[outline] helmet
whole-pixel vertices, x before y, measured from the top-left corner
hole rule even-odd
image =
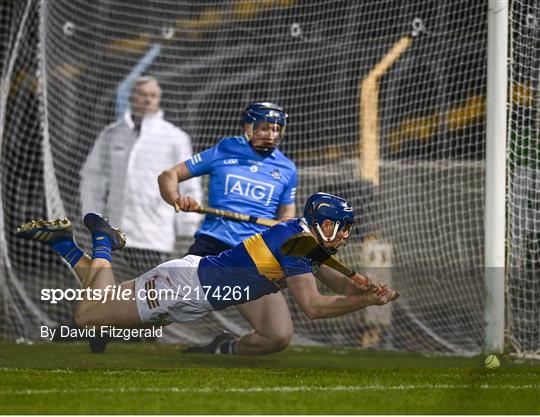
[[[281,133],[281,137],[283,137],[285,132],[286,122],[288,115],[284,112],[283,108],[275,104],[268,102],[251,103],[244,111],[243,122],[245,124],[251,124],[254,131],[261,122],[266,122],[280,125],[282,128]]]
[[[283,108],[275,104],[268,102],[261,102],[257,103],[252,103],[244,110],[243,123],[252,124],[255,130],[259,123],[263,122],[274,123],[279,125],[285,128],[288,115],[284,112]]]
[[[338,232],[342,230],[346,227],[352,228],[355,222],[354,212],[346,200],[340,197],[322,192],[318,192],[310,196],[305,204],[304,213],[304,217],[308,225],[314,227],[317,233],[319,241],[330,242],[334,240]],[[322,231],[320,226],[326,218],[334,223],[334,230],[331,237],[326,237]]]

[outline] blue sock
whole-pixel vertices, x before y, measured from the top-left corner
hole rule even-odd
[[[72,237],[64,237],[52,242],[48,242],[48,244],[54,251],[65,259],[73,268],[84,254],[82,250],[77,246]]]
[[[93,244],[93,248],[92,259],[99,258],[109,260],[107,261],[112,262],[112,254],[111,241],[108,235],[102,232],[94,232],[92,234]]]

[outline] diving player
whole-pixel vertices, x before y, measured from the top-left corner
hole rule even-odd
[[[280,248],[288,238],[302,232],[311,233],[323,248],[333,254],[347,241],[354,223],[354,212],[344,199],[326,193],[316,193],[307,199],[303,218],[286,221],[251,237],[217,256],[202,257],[191,255],[164,263],[133,280],[123,283],[115,294],[124,296],[106,297],[112,293],[105,290],[116,284],[110,265],[113,250],[121,249],[126,243],[121,231],[110,226],[106,219],[95,213],[88,213],[83,220],[92,235],[93,251],[91,259],[82,253],[74,241],[71,223],[67,220],[29,222],[21,226],[16,235],[22,238],[37,240],[47,244],[73,267],[84,288],[91,288],[93,297],[80,302],[75,312],[75,321],[80,327],[95,326],[137,327],[147,323],[165,323],[193,321],[213,311],[255,300],[288,287],[291,294],[300,307],[310,319],[334,317],[349,313],[370,305],[383,305],[394,299],[394,294],[385,283],[376,284],[360,274],[350,279],[321,264],[316,276],[326,285],[340,295],[328,296],[319,294],[309,258],[282,255]],[[248,335],[236,340],[225,340],[215,346],[216,353],[252,354]]]

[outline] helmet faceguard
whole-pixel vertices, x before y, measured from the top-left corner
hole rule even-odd
[[[279,144],[285,133],[287,115],[281,107],[275,104],[267,102],[263,102],[259,103],[252,103],[244,110],[243,123],[249,125],[249,127],[246,131],[246,137],[250,142],[254,132],[260,124],[264,122],[281,126],[281,130],[280,135],[274,146],[270,149],[262,150],[271,153]]]
[[[304,217],[309,226],[313,227],[316,233],[316,237],[320,244],[324,247],[323,242],[330,242],[334,241],[338,233],[343,230],[348,230],[350,234],[355,223],[354,212],[345,199],[330,194],[318,192],[309,197],[304,208]],[[330,237],[325,236],[322,230],[321,226],[325,219],[334,222],[334,229]],[[336,252],[336,249],[326,248],[326,250],[332,254]]]

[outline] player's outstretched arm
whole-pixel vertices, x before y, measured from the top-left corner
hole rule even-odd
[[[378,284],[373,277],[367,274],[362,274],[358,273],[352,277],[348,277],[324,264],[321,264],[315,276],[325,285],[337,294],[348,295],[362,294],[368,291],[376,292],[378,288]]]
[[[183,181],[190,179],[192,175],[184,161],[162,172],[158,177],[159,190],[162,197],[167,203],[175,207],[176,211],[195,211],[199,208],[199,204],[195,199],[190,196],[182,196],[179,191],[178,184]]]
[[[356,294],[341,296],[329,296],[321,295],[317,289],[316,280],[313,274],[304,274],[288,278],[287,281],[289,291],[301,308],[310,319],[328,318],[340,316],[360,309],[372,305],[383,305],[392,300],[393,292],[389,290],[387,286],[383,286],[385,290],[375,291],[367,291],[362,294]]]

